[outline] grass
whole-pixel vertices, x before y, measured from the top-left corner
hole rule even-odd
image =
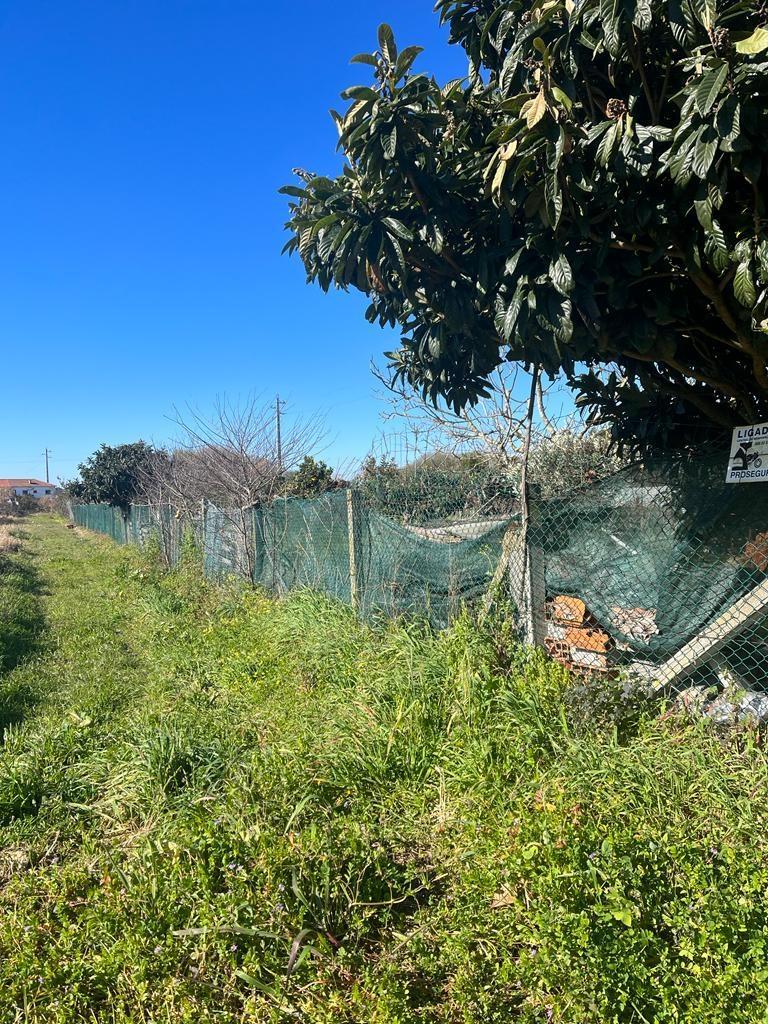
[[[21,550],[22,546],[22,541],[18,530],[0,520],[0,554],[6,554],[15,553]]]
[[[20,528],[18,520],[0,516],[0,672],[11,669],[29,653],[33,650],[42,627],[43,617],[42,586],[34,559],[14,557],[21,551],[26,532]],[[8,707],[0,697],[0,731],[7,722],[7,715],[13,716],[18,706],[17,696]]]
[[[18,628],[0,685],[7,721],[0,761],[0,1021],[48,1024],[247,1022],[498,1024],[509,1022],[755,1022],[768,1020],[768,774],[761,744],[747,734],[726,747],[714,734],[649,710],[620,730],[578,722],[564,671],[505,642],[503,627],[482,631],[467,617],[441,635],[416,624],[361,625],[347,609],[308,592],[281,601],[203,583],[190,555],[173,575],[101,538],[75,535],[56,520],[36,515],[24,525],[30,536],[0,574],[2,633]]]

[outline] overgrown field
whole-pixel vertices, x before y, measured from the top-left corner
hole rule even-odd
[[[590,725],[562,670],[514,649],[498,628],[482,631],[467,618],[440,636],[414,624],[359,625],[347,609],[306,592],[281,601],[203,584],[192,557],[170,577],[133,553],[36,515],[20,552],[0,553],[0,712],[6,733],[0,759],[0,1022],[68,1022],[365,1022],[369,1024],[545,1022],[755,1022],[768,1020],[768,775],[765,754],[748,735],[725,746],[708,731],[650,710],[644,716],[603,706]]]

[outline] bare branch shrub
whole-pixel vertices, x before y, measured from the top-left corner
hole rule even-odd
[[[503,364],[490,378],[490,395],[456,413],[443,404],[435,406],[409,385],[400,381],[395,386],[384,374],[374,371],[380,382],[385,385],[388,408],[384,415],[385,420],[402,423],[414,439],[414,451],[442,454],[445,458],[469,456],[516,481],[520,478],[522,454],[525,442],[531,374],[517,364]],[[617,470],[625,463],[612,451],[608,432],[588,427],[577,413],[567,409],[563,394],[563,381],[544,382],[540,375],[536,387],[536,407],[527,477],[545,495],[561,493]],[[415,466],[424,458],[423,454],[412,461]]]
[[[455,412],[444,404],[435,405],[423,398],[420,392],[401,380],[394,384],[387,376],[375,371],[379,381],[385,385],[389,407],[384,416],[385,420],[405,422],[410,432],[417,436],[422,448],[457,456],[471,454],[492,463],[495,468],[513,475],[518,475],[520,453],[525,438],[530,375],[518,364],[506,364],[494,372],[491,381],[493,388],[488,397],[479,399],[476,404]],[[540,384],[538,433],[546,434],[551,426],[545,410],[546,394],[553,389]]]
[[[239,568],[243,575],[252,579],[255,565],[255,540],[253,535],[251,510],[267,504],[284,491],[286,478],[298,469],[305,457],[317,452],[325,437],[325,426],[319,417],[299,418],[282,417],[280,424],[274,403],[252,396],[242,402],[232,402],[224,398],[217,401],[210,417],[190,408],[182,412],[176,409],[174,420],[179,430],[178,438],[168,451],[159,453],[143,483],[146,500],[151,506],[170,505],[187,521],[200,516],[206,504],[215,506],[234,535],[242,562]]]
[[[40,503],[41,499],[25,494],[17,494],[13,488],[2,488],[0,492],[0,514],[10,517],[19,518],[38,511],[41,507]]]

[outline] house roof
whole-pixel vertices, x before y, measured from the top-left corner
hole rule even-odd
[[[0,489],[6,488],[27,487],[31,486],[38,487],[47,487],[54,488],[53,484],[34,478],[0,478]]]

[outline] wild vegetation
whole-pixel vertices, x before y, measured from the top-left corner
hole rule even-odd
[[[467,617],[440,635],[415,622],[361,624],[347,608],[305,591],[282,601],[202,581],[191,547],[175,573],[162,573],[153,560],[40,515],[29,521],[23,550],[2,561],[3,634],[26,614],[29,627],[0,678],[5,729],[0,761],[0,1020],[49,1024],[155,1022],[441,1022],[755,1022],[763,1019],[768,987],[766,960],[768,861],[768,765],[760,744],[748,734],[726,747],[711,733],[649,708],[602,700],[598,708],[559,668],[505,640],[503,622],[484,629]],[[15,604],[13,593],[26,593],[32,605]]]
[[[38,510],[42,507],[41,502],[47,505],[51,503],[51,498],[38,498],[25,493],[18,494],[14,488],[0,488],[0,524],[7,525],[7,521],[17,519]]]
[[[20,552],[28,533],[20,527],[18,517],[0,517],[0,674],[12,668],[34,648],[42,623],[42,615],[40,593],[40,581],[35,566],[29,559],[12,557]],[[4,727],[7,714],[13,715],[15,709],[8,707],[0,699],[0,728]]]

